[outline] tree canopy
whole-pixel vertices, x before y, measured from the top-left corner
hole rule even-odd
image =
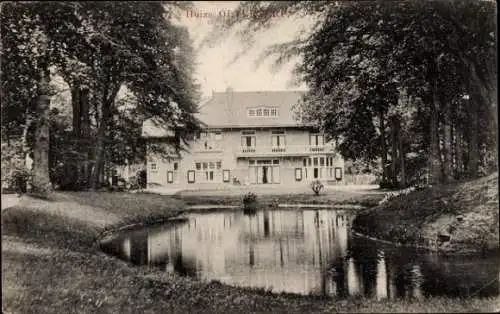
[[[36,101],[40,96],[39,86],[42,74],[51,71],[51,76],[58,75],[67,83],[71,92],[72,134],[68,139],[85,159],[76,162],[85,168],[82,181],[95,187],[100,182],[105,162],[121,163],[139,156],[145,157],[145,143],[138,138],[142,121],[151,117],[158,117],[177,132],[181,144],[186,144],[187,130],[198,130],[198,123],[194,117],[198,98],[198,87],[192,78],[194,57],[189,36],[185,29],[175,24],[173,12],[190,4],[185,2],[39,2],[3,3],[1,13],[2,45],[1,49],[2,67],[2,137],[26,135],[38,130],[29,126],[40,124]],[[128,99],[133,108],[129,110],[119,110],[118,93],[124,89],[129,91],[132,97]]]

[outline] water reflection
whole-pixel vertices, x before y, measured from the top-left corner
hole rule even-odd
[[[345,297],[359,294],[378,299],[391,298],[420,297],[430,295],[467,296],[477,291],[493,278],[498,278],[498,257],[447,259],[431,255],[418,254],[414,251],[385,247],[371,241],[350,236],[347,212],[331,210],[263,210],[249,216],[239,212],[200,214],[193,215],[186,223],[174,226],[148,229],[123,234],[102,246],[105,250],[137,265],[150,265],[201,279],[216,279],[228,284],[263,288],[302,294],[310,293]],[[480,291],[480,295],[497,295],[499,290],[498,282]]]

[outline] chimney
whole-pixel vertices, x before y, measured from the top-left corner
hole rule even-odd
[[[233,96],[234,92],[232,87],[228,86],[226,89],[226,99],[225,106],[224,110],[227,112],[229,117],[232,117],[229,119],[232,119],[233,113],[233,103],[234,101]]]

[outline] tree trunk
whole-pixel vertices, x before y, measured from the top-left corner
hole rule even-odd
[[[100,181],[101,175],[104,170],[104,142],[106,134],[110,112],[109,114],[110,109],[107,104],[103,104],[102,113],[102,118],[98,129],[97,138],[94,155],[94,165],[93,170],[91,176],[91,188],[94,189],[98,188]]]
[[[50,132],[49,115],[50,96],[48,94],[48,73],[43,73],[42,75],[40,87],[40,94],[37,100],[37,106],[36,110],[38,119],[36,127],[35,137],[33,170],[32,191],[38,194],[45,195],[52,190],[50,178],[49,163]]]
[[[468,128],[468,152],[467,173],[469,178],[476,178],[478,174],[478,169],[480,160],[479,145],[477,136],[478,132],[477,114],[476,114],[474,106],[474,102],[470,101],[469,106],[466,106],[468,115],[468,119],[469,123]]]
[[[452,179],[452,165],[451,167],[452,159],[452,146],[451,127],[447,118],[444,116],[443,129],[443,164],[442,168],[443,174],[443,178],[444,182],[450,182]]]
[[[73,134],[75,138],[79,138],[79,137],[81,133],[81,118],[80,97],[81,96],[80,89],[80,85],[77,83],[73,83],[73,85],[71,89],[72,103],[72,122]]]
[[[104,88],[103,98],[102,102],[101,111],[101,119],[100,119],[94,153],[94,164],[93,171],[91,175],[91,188],[96,189],[101,181],[101,177],[104,172],[104,168],[105,156],[104,152],[105,150],[104,144],[105,144],[106,133],[110,122],[112,117],[114,100],[119,90],[120,84],[117,84],[113,89],[109,90],[108,83]]]
[[[429,155],[429,184],[436,184],[441,182],[440,156],[439,147],[439,136],[438,138],[439,126],[438,113],[439,103],[437,85],[437,81],[435,81],[434,87],[432,91],[432,99],[430,117],[430,141],[429,146],[430,150]]]
[[[90,147],[88,142],[90,135],[90,119],[89,92],[88,88],[83,87],[79,82],[73,82],[72,89],[71,87],[73,115],[73,135],[77,144],[76,149],[81,157],[78,161],[76,160],[73,162],[77,163],[77,169],[76,180],[80,186],[87,184],[88,186],[89,179],[88,167],[89,159],[89,151]]]
[[[397,187],[398,183],[398,175],[397,177],[398,172],[397,163],[398,157],[397,150],[398,146],[397,137],[397,126],[396,119],[395,117],[391,117],[390,123],[391,137],[391,175],[392,185]]]
[[[387,182],[388,178],[386,164],[387,166],[387,148],[385,130],[385,123],[384,116],[383,112],[379,112],[380,126],[381,147],[382,153],[381,151],[382,172],[382,182]]]
[[[90,142],[90,113],[89,94],[89,90],[86,88],[82,88],[80,91],[80,109],[81,119],[80,124],[81,130],[81,137],[83,141],[81,151],[83,161],[80,166],[82,175],[81,181],[88,186],[89,180],[89,162],[91,145]]]
[[[401,123],[399,119],[395,122],[397,122],[396,127],[397,132],[396,133],[398,143],[399,157],[399,161],[401,177],[401,186],[405,188],[407,184],[406,179],[405,158],[405,154],[403,146],[403,138],[401,134]]]
[[[455,160],[455,167],[456,179],[460,179],[463,173],[463,159],[462,144],[461,137],[457,129],[455,131]]]

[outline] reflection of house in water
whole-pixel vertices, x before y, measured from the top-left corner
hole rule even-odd
[[[377,299],[382,299],[387,298],[388,294],[387,273],[386,265],[385,260],[385,255],[383,251],[379,251],[379,257],[377,265],[376,280],[376,295]]]
[[[240,213],[227,213],[204,215],[196,215],[187,223],[175,229],[156,233],[152,231],[145,247],[149,247],[149,261],[153,264],[165,263],[167,268],[174,268],[179,272],[189,259],[199,275],[207,279],[218,279],[226,283],[269,288],[274,290],[301,293],[317,292],[324,293],[335,288],[328,273],[334,260],[345,256],[347,247],[347,229],[342,219],[336,219],[335,211],[293,211],[266,211],[250,216],[245,216]],[[144,252],[136,257],[143,256]]]
[[[436,258],[422,258],[415,254],[398,250],[382,250],[376,243],[348,235],[348,217],[339,218],[343,211],[319,210],[264,210],[248,217],[240,212],[201,214],[192,216],[187,223],[173,227],[136,232],[108,244],[102,248],[138,265],[149,264],[182,274],[210,280],[216,279],[229,284],[273,289],[273,291],[283,291],[308,294],[313,293],[332,295],[343,297],[360,294],[369,297],[383,298],[420,297],[426,295],[458,295],[465,296],[474,292],[499,275],[498,259],[465,261],[460,263]],[[498,294],[498,282],[480,291],[488,295]]]

